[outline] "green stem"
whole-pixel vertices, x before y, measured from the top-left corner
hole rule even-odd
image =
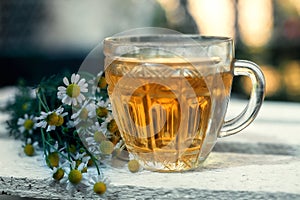
[[[57,153],[58,152],[63,158],[68,159],[68,157],[66,156],[61,152],[57,149],[54,148],[55,147],[46,140],[45,143],[49,146],[53,147],[54,150],[55,149]]]
[[[60,136],[56,130],[55,132],[59,142],[59,144],[63,144],[63,142]]]
[[[47,105],[48,110],[50,110],[46,100],[46,97],[44,91],[40,94],[42,94],[42,98],[45,103],[46,107]]]
[[[41,105],[42,105],[46,112],[49,112],[50,110],[47,104],[45,104],[41,98],[40,93],[40,88],[38,88],[36,94],[37,97]]]
[[[44,155],[46,158],[46,163],[49,164],[49,161],[47,157],[46,150],[46,142],[43,128],[40,128],[42,137],[43,149]],[[41,102],[39,102],[38,106],[39,114],[41,111]]]
[[[70,144],[66,143],[66,147],[67,149],[66,150],[68,155],[67,160],[70,161],[70,169],[72,169],[71,158],[71,156],[69,150],[69,145]]]
[[[44,131],[42,127],[41,129],[42,139],[43,145],[43,149],[46,160],[47,165],[50,166],[50,162],[47,156],[46,148],[46,144],[48,144],[48,143],[45,139]]]
[[[98,175],[101,175],[102,173],[100,170],[100,169],[96,161],[98,160],[85,148],[86,151],[91,158],[93,162],[94,163],[97,170]]]

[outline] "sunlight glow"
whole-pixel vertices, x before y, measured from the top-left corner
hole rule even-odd
[[[199,33],[206,35],[226,36],[230,37],[234,37],[235,33],[235,9],[233,0],[188,0],[188,7],[189,11],[193,17],[197,25]]]
[[[272,0],[238,0],[238,25],[242,41],[247,45],[253,47],[261,47],[267,44],[270,39],[272,35],[273,27],[273,9]]]
[[[284,68],[284,82],[286,86],[286,90],[289,96],[300,96],[300,62],[298,61],[290,61],[289,64],[288,62]]]
[[[179,24],[184,20],[185,16],[185,14],[182,7],[180,5],[179,0],[157,0],[157,1],[165,11],[166,12],[166,16],[167,20],[170,24]]]
[[[298,0],[289,0],[290,3],[294,6],[295,6],[295,7],[297,11],[298,15],[300,15],[300,1]]]

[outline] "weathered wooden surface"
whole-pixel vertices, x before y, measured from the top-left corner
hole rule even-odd
[[[104,173],[111,181],[110,188],[106,195],[106,199],[215,199],[300,199],[300,104],[294,103],[266,102],[265,102],[256,120],[248,127],[240,133],[226,138],[221,138],[210,155],[201,168],[194,171],[183,173],[163,173],[143,171],[135,174],[128,172],[125,166],[119,169],[113,168],[104,169]],[[50,199],[83,199],[84,195],[76,192],[75,197],[71,197],[64,188],[60,188],[49,184],[50,171],[44,164],[42,157],[38,156],[32,158],[20,156],[22,151],[20,142],[8,137],[3,121],[8,117],[2,114],[0,118],[0,194],[8,194],[26,197],[32,197]],[[230,103],[229,116],[239,113],[246,102],[239,100],[234,100]],[[0,102],[8,96],[0,94]],[[0,195],[0,200],[6,197]]]

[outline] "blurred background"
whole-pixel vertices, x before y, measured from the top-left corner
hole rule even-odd
[[[65,70],[76,72],[89,52],[106,37],[130,29],[144,27],[162,27],[172,29],[184,33],[197,33],[208,35],[230,36],[234,38],[236,47],[236,59],[247,59],[255,62],[261,66],[265,74],[267,83],[266,92],[266,100],[300,102],[300,0],[109,0],[87,0],[83,1],[77,0],[53,0],[49,1],[43,0],[0,0],[0,87],[16,85],[22,78],[29,85],[37,84],[42,78]],[[236,77],[233,86],[233,93],[242,98],[248,96],[250,84],[249,79]]]

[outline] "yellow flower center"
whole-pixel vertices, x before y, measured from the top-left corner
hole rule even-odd
[[[57,181],[61,180],[64,176],[64,170],[61,168],[59,168],[53,175],[53,179],[57,180]]]
[[[83,173],[87,173],[87,169],[88,171],[87,167],[85,167],[80,171]]]
[[[32,156],[34,153],[34,148],[31,144],[27,144],[24,148],[24,153],[28,156]]]
[[[63,125],[64,121],[64,118],[60,115],[58,115],[58,119],[56,124],[54,125],[59,126]]]
[[[101,77],[99,80],[98,85],[99,88],[104,89],[107,85],[107,83],[105,77]]]
[[[96,184],[95,182],[93,189],[95,193],[101,195],[105,193],[106,191],[106,184],[102,182],[97,182]]]
[[[89,159],[87,165],[88,167],[89,165],[89,167],[93,165],[93,160],[91,159]]]
[[[81,160],[77,160],[75,161],[76,163],[75,167],[76,166],[77,169],[82,162]]]
[[[108,112],[109,111],[105,108],[103,107],[99,107],[96,109],[96,113],[98,117],[103,117],[107,116]]]
[[[121,138],[119,132],[120,131],[115,131],[117,132],[113,133],[110,139],[110,140],[113,144],[117,144],[120,140]]]
[[[140,165],[138,161],[134,159],[132,161],[131,159],[128,163],[128,169],[133,173],[138,172],[140,168]]]
[[[66,90],[66,94],[70,97],[75,98],[79,96],[80,94],[80,87],[76,84],[73,83],[73,84],[68,85],[67,89]]]
[[[34,123],[31,119],[27,119],[27,121],[26,119],[23,125],[26,130],[31,130],[33,128],[34,124]]]
[[[61,126],[64,122],[64,118],[60,115],[58,115],[54,112],[50,114],[49,114],[46,119],[46,121],[49,125],[53,126],[53,125],[57,126]]]
[[[80,119],[85,120],[88,118],[88,113],[89,113],[87,109],[85,108],[83,108],[80,113],[79,116]]]
[[[59,159],[59,154],[57,152],[53,152],[49,154],[47,158],[48,158],[50,167],[58,167],[60,158]]]
[[[68,176],[69,181],[74,184],[78,184],[82,179],[82,174],[79,170],[75,169],[71,170]]]
[[[59,119],[58,115],[54,112],[50,114],[49,114],[46,119],[46,122],[50,125],[56,125],[57,124]]]
[[[111,132],[112,133],[114,133],[118,131],[118,128],[115,120],[113,118],[107,125],[107,130]]]
[[[102,141],[106,139],[106,138],[102,132],[100,131],[96,131],[94,134],[94,139],[97,143],[101,143]]]
[[[110,154],[112,153],[114,149],[114,144],[110,141],[105,141],[107,140],[103,141],[100,143],[100,151],[104,154]]]

